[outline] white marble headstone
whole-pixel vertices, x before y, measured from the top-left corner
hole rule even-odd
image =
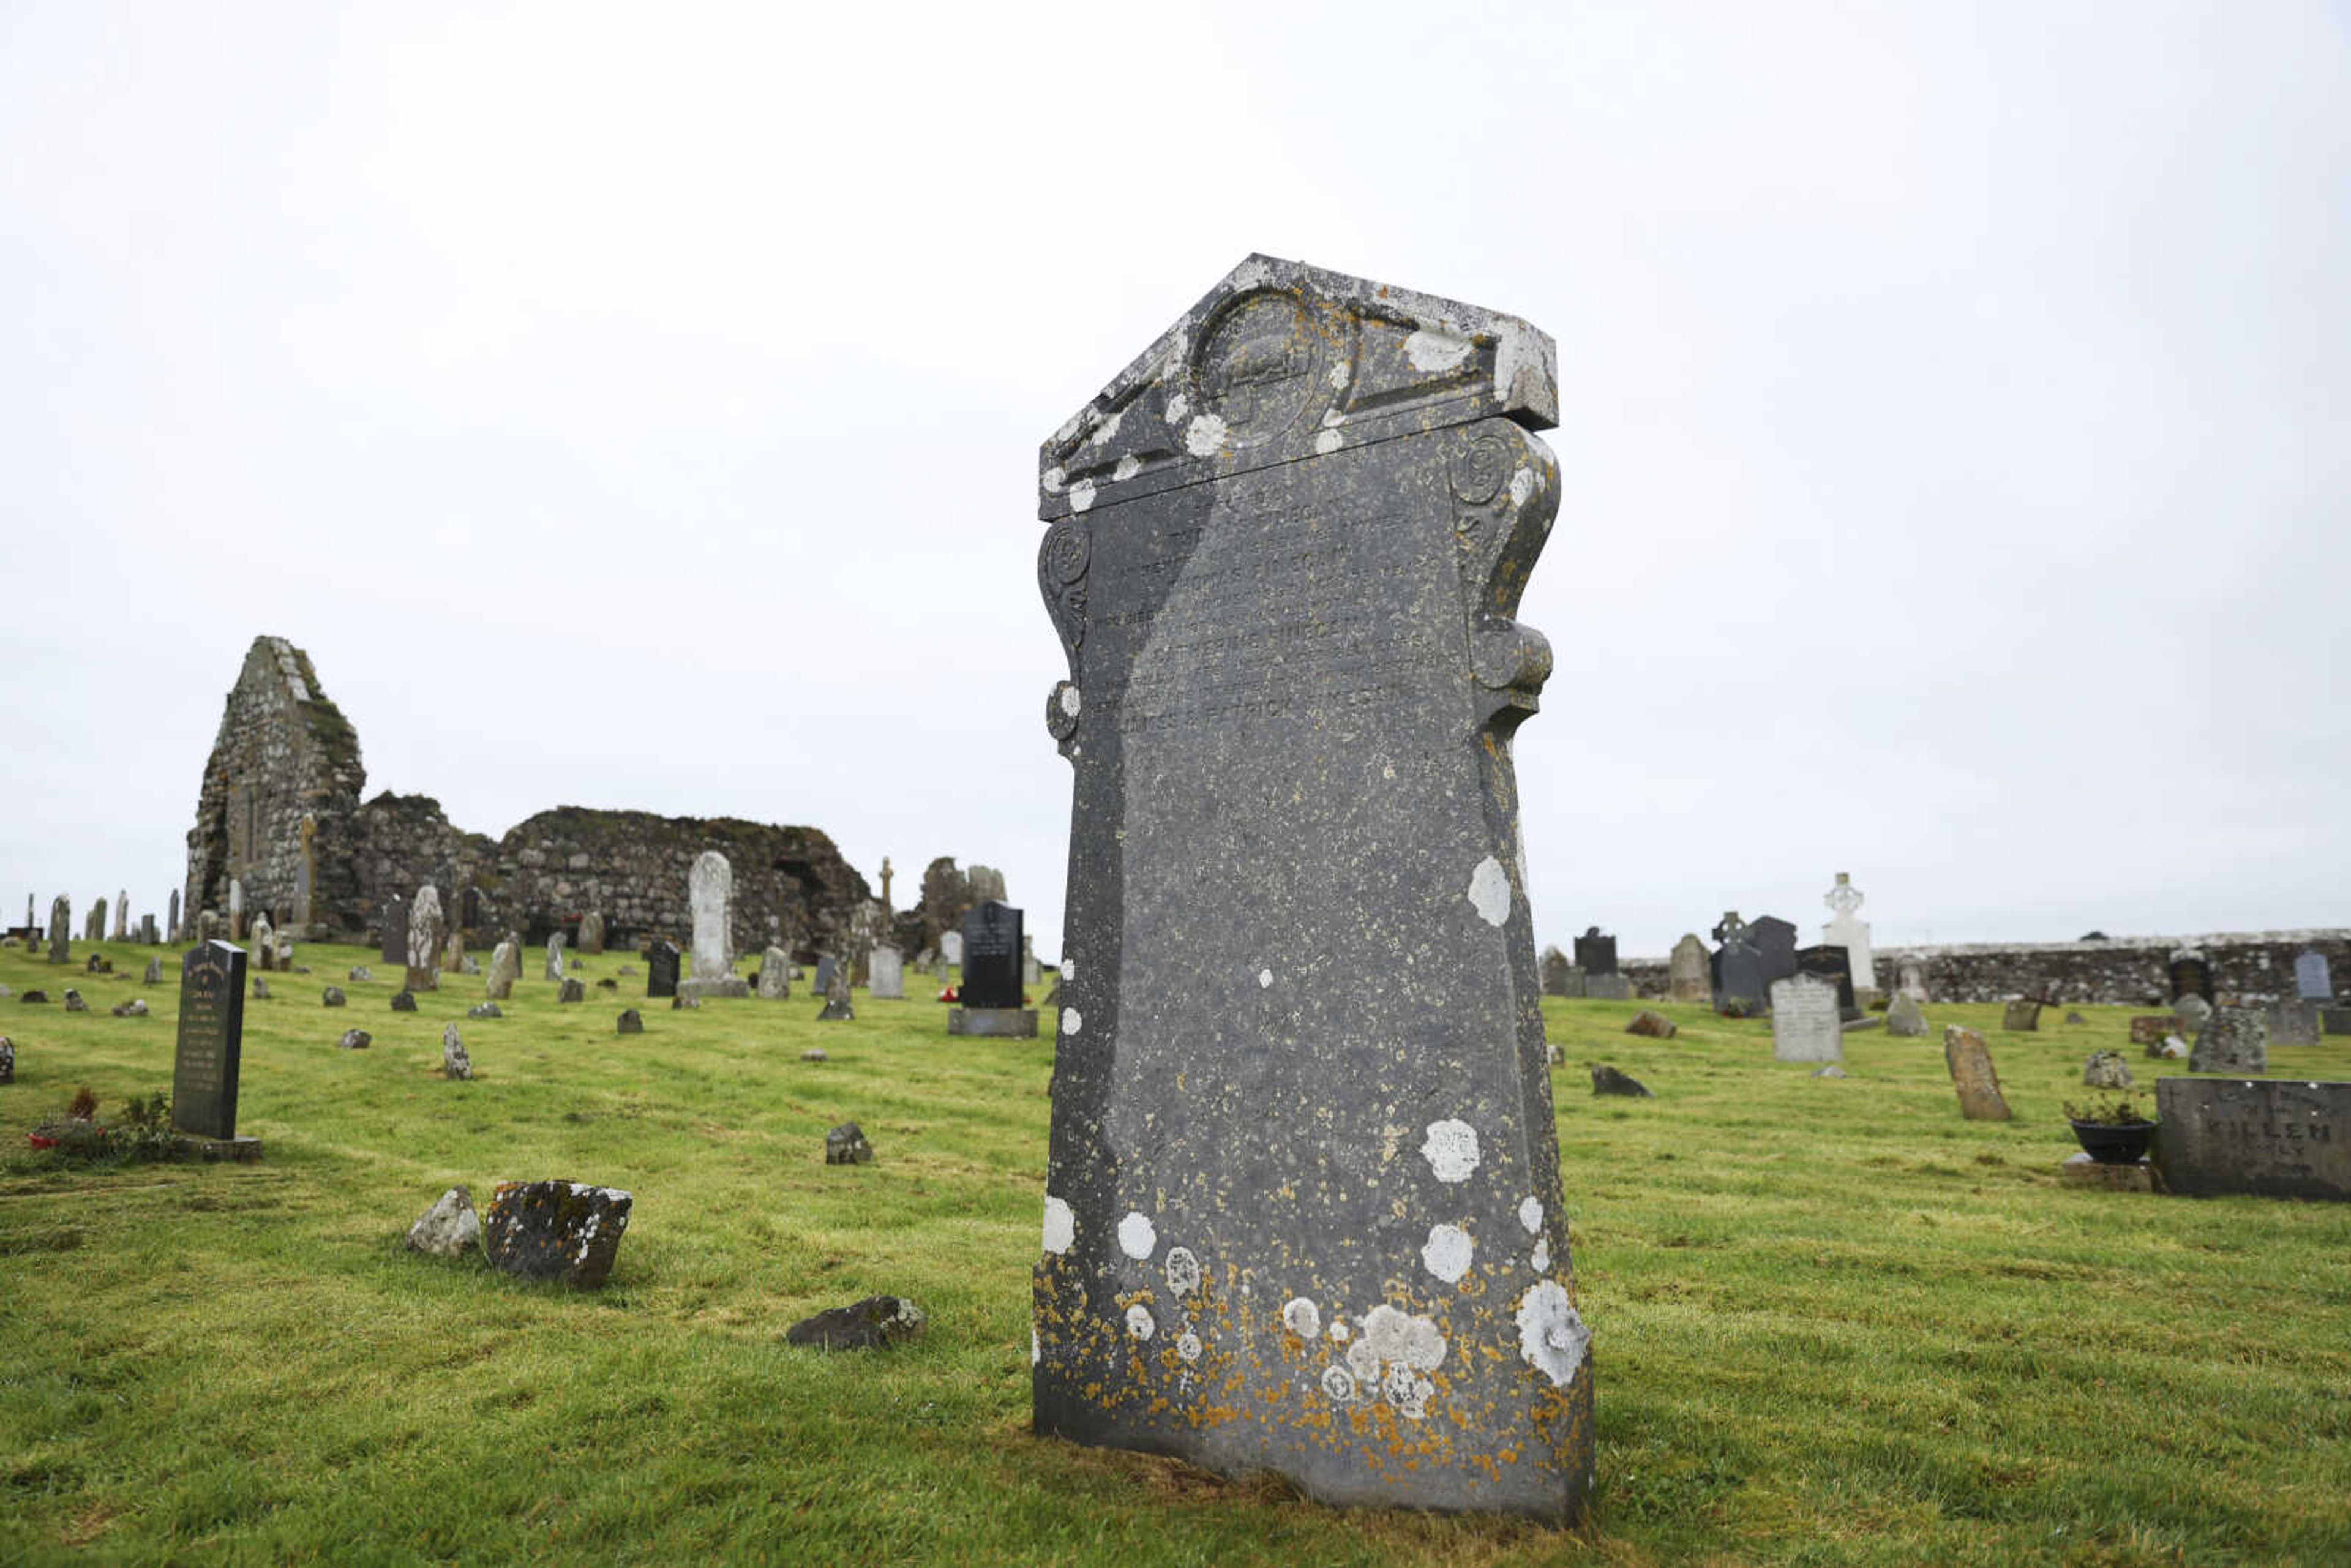
[[[1774,1059],[1784,1062],[1835,1062],[1842,1061],[1842,1032],[1837,985],[1834,980],[1802,973],[1773,981],[1771,987]]]
[[[689,893],[693,924],[691,976],[699,980],[722,980],[733,975],[729,931],[732,874],[728,860],[716,851],[706,851],[696,858],[690,872]]]
[[[1852,886],[1848,873],[1837,873],[1834,884],[1823,901],[1834,912],[1834,917],[1822,927],[1824,943],[1846,948],[1853,986],[1858,988],[1876,989],[1869,924],[1859,920],[1856,913],[1865,895]]]

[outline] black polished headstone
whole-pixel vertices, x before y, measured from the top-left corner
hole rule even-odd
[[[648,977],[646,994],[648,998],[676,997],[680,972],[682,951],[675,944],[664,940],[653,942],[648,953]]]
[[[1823,944],[1798,949],[1794,955],[1798,972],[1831,980],[1836,985],[1840,1017],[1849,1021],[1862,1016],[1856,1003],[1848,949],[1840,945]]]
[[[1556,422],[1552,344],[1522,321],[1284,262],[1251,257],[1044,445],[1039,580],[1071,670],[1047,700],[1046,723],[1076,775],[1042,1258],[1035,1275],[1034,1423],[1043,1434],[1176,1456],[1225,1474],[1272,1472],[1322,1500],[1571,1518],[1583,1510],[1593,1466],[1589,1333],[1573,1305],[1534,945],[1518,860],[1518,792],[1509,741],[1551,670],[1549,645],[1511,616],[1558,506],[1557,464],[1528,432]]]
[[[965,947],[958,1002],[966,1009],[1019,1009],[1023,1006],[1022,972],[1023,911],[1000,902],[989,901],[976,905],[965,914],[962,928]]]
[[[381,938],[380,956],[383,963],[405,967],[408,963],[409,904],[402,896],[395,894],[384,904],[381,916]]]
[[[172,1104],[172,1124],[176,1131],[220,1140],[235,1139],[247,953],[227,943],[212,940],[183,954]]]
[[[1575,965],[1585,971],[1587,977],[1598,975],[1614,975],[1618,972],[1617,942],[1613,935],[1603,935],[1595,925],[1573,941]]]
[[[2209,963],[2201,957],[2188,956],[2173,959],[2168,966],[2168,972],[2171,991],[2171,999],[2175,1001],[2189,994],[2198,995],[2210,1004],[2216,998]]]
[[[2351,1082],[2294,1080],[2167,1077],[2158,1079],[2155,1168],[2165,1191],[2193,1196],[2248,1195],[2341,1201],[2351,1200]]]
[[[1764,915],[1745,927],[1744,936],[1756,954],[1767,996],[1770,984],[1797,973],[1796,950],[1798,935],[1797,926],[1779,917]]]

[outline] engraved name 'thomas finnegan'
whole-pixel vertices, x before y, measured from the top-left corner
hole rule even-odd
[[[1250,257],[1043,447],[1040,582],[1072,673],[1048,698],[1047,725],[1074,769],[1074,800],[1042,1255],[1035,1273],[1034,1416],[1039,1431],[1088,1443],[1173,1454],[1224,1473],[1274,1471],[1323,1500],[1576,1517],[1593,1472],[1590,1337],[1574,1304],[1510,745],[1551,667],[1546,642],[1511,618],[1558,506],[1556,463],[1530,432],[1556,423],[1555,353],[1548,336],[1514,319],[1283,261]]]

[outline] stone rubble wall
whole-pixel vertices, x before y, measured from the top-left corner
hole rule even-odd
[[[2263,1003],[2294,997],[2294,959],[2306,949],[2325,954],[2338,995],[2351,988],[2351,929],[2322,928],[2263,932],[2117,937],[2107,941],[2010,944],[1878,946],[1873,955],[1881,989],[1891,993],[1903,958],[1914,956],[1923,961],[1930,1000],[1967,1003],[1999,1002],[2025,995],[2047,982],[2058,1002],[2141,1006],[2168,1004],[2168,966],[2176,954],[2198,952],[2210,964],[2216,994],[2225,1002]],[[1662,997],[1667,987],[1667,959],[1640,956],[1619,964],[1643,997]]]

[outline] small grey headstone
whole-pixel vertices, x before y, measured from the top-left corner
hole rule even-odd
[[[1956,1087],[1964,1118],[1972,1121],[2011,1121],[2011,1113],[2003,1097],[1988,1048],[1980,1033],[1956,1025],[1947,1025],[1943,1035],[1948,1068]]]
[[[341,1008],[347,1005],[346,994],[339,988],[331,985],[324,988],[322,991],[322,1006],[329,1008]]]
[[[1631,998],[1631,987],[1629,978],[1619,972],[1603,975],[1586,975],[1584,982],[1584,995],[1590,999],[1622,1001]]]
[[[469,1055],[462,1042],[456,1024],[451,1023],[445,1027],[444,1038],[444,1071],[445,1077],[454,1080],[469,1080],[474,1076]]]
[[[495,946],[488,969],[484,977],[486,997],[493,1000],[509,999],[519,975],[518,950],[513,943],[503,940]]]
[[[503,1017],[503,1012],[496,1003],[486,1000],[468,1009],[466,1018],[474,1019],[499,1019]]]
[[[564,934],[559,929],[549,936],[545,947],[543,977],[549,981],[560,981],[563,977],[563,963]]]
[[[13,1083],[16,1057],[14,1043],[6,1037],[0,1035],[0,1084]]]
[[[347,1030],[339,1042],[340,1048],[348,1050],[361,1050],[369,1048],[371,1043],[371,1035],[363,1030],[352,1029]]]
[[[2085,1061],[2083,1081],[2085,1086],[2114,1090],[2126,1089],[2132,1087],[2133,1078],[2125,1059],[2116,1051],[2101,1050],[2091,1053]]]
[[[825,1163],[829,1165],[871,1164],[874,1157],[872,1146],[856,1123],[849,1122],[831,1128],[826,1135]]]
[[[143,998],[132,998],[116,1006],[111,1009],[112,1015],[118,1017],[149,1017],[149,1006]]]
[[[792,1345],[834,1351],[878,1349],[906,1343],[922,1335],[925,1322],[924,1312],[906,1298],[884,1295],[867,1298],[846,1307],[831,1309],[801,1321],[787,1331],[787,1341]]]
[[[1885,1019],[1886,1031],[1889,1036],[1906,1038],[1920,1038],[1926,1035],[1928,1028],[1922,1007],[1917,999],[1907,991],[1898,991],[1888,1005]]]
[[[818,1016],[818,1021],[848,1021],[853,1019],[850,976],[845,966],[836,966],[826,996],[825,1005]]]
[[[820,1048],[810,1048],[801,1052],[799,1060],[805,1062],[823,1062],[829,1060],[828,1053]]]
[[[2182,1033],[2191,1038],[2200,1033],[2213,1013],[2212,1004],[2199,994],[2189,993],[2179,997],[2173,1004],[2172,1014],[2179,1019]]]
[[[758,974],[756,993],[761,999],[789,999],[790,992],[789,979],[790,967],[789,955],[779,946],[770,946],[764,951]]]
[[[1590,1069],[1593,1094],[1632,1097],[1654,1097],[1651,1091],[1638,1082],[1612,1065],[1595,1063]]]
[[[561,982],[558,999],[560,1004],[580,1003],[585,999],[585,986],[579,978],[566,977]]]
[[[63,994],[64,1011],[74,1013],[88,1012],[88,1004],[77,988],[68,988]]]
[[[1540,972],[1542,995],[1563,998],[1568,997],[1567,982],[1570,961],[1564,953],[1555,946],[1545,947],[1540,962]]]
[[[869,996],[875,999],[904,999],[903,953],[900,948],[892,944],[877,943],[871,948],[869,957]]]
[[[392,1011],[413,1013],[418,1010],[413,992],[404,989],[393,995],[390,1001],[390,1007]]]
[[[2315,1046],[2321,1043],[2321,1018],[2317,1003],[2306,1000],[2285,1000],[2272,1004],[2266,1010],[2268,1045],[2281,1047]]]
[[[2035,998],[2024,998],[2009,1001],[2006,1005],[2001,1026],[2003,1030],[2011,1032],[2037,1032],[2039,1016],[2043,1004]]]
[[[483,1230],[466,1186],[454,1186],[438,1198],[412,1227],[407,1238],[407,1247],[434,1256],[456,1258],[482,1245]]]
[[[371,982],[372,978],[371,971],[364,966],[351,967],[348,972],[347,979],[351,982]]]
[[[642,1035],[644,1031],[643,1020],[639,1009],[632,1008],[622,1010],[618,1016],[617,1033],[623,1035]]]
[[[2261,1075],[2266,1071],[2266,1019],[2260,1009],[2231,1007],[2216,1009],[2198,1036],[2189,1060],[2191,1072]]]
[[[1845,1071],[1837,1063],[1831,1063],[1815,1071],[1811,1076],[1819,1079],[1844,1079],[1847,1077]]]
[[[271,995],[266,979],[257,977],[253,979],[253,998],[258,1000],[271,999]]]
[[[151,986],[161,984],[162,979],[162,962],[160,956],[149,958],[141,983]]]
[[[2328,1002],[2335,999],[2328,958],[2322,953],[2311,948],[2296,956],[2294,967],[2297,999],[2316,1002]]]

